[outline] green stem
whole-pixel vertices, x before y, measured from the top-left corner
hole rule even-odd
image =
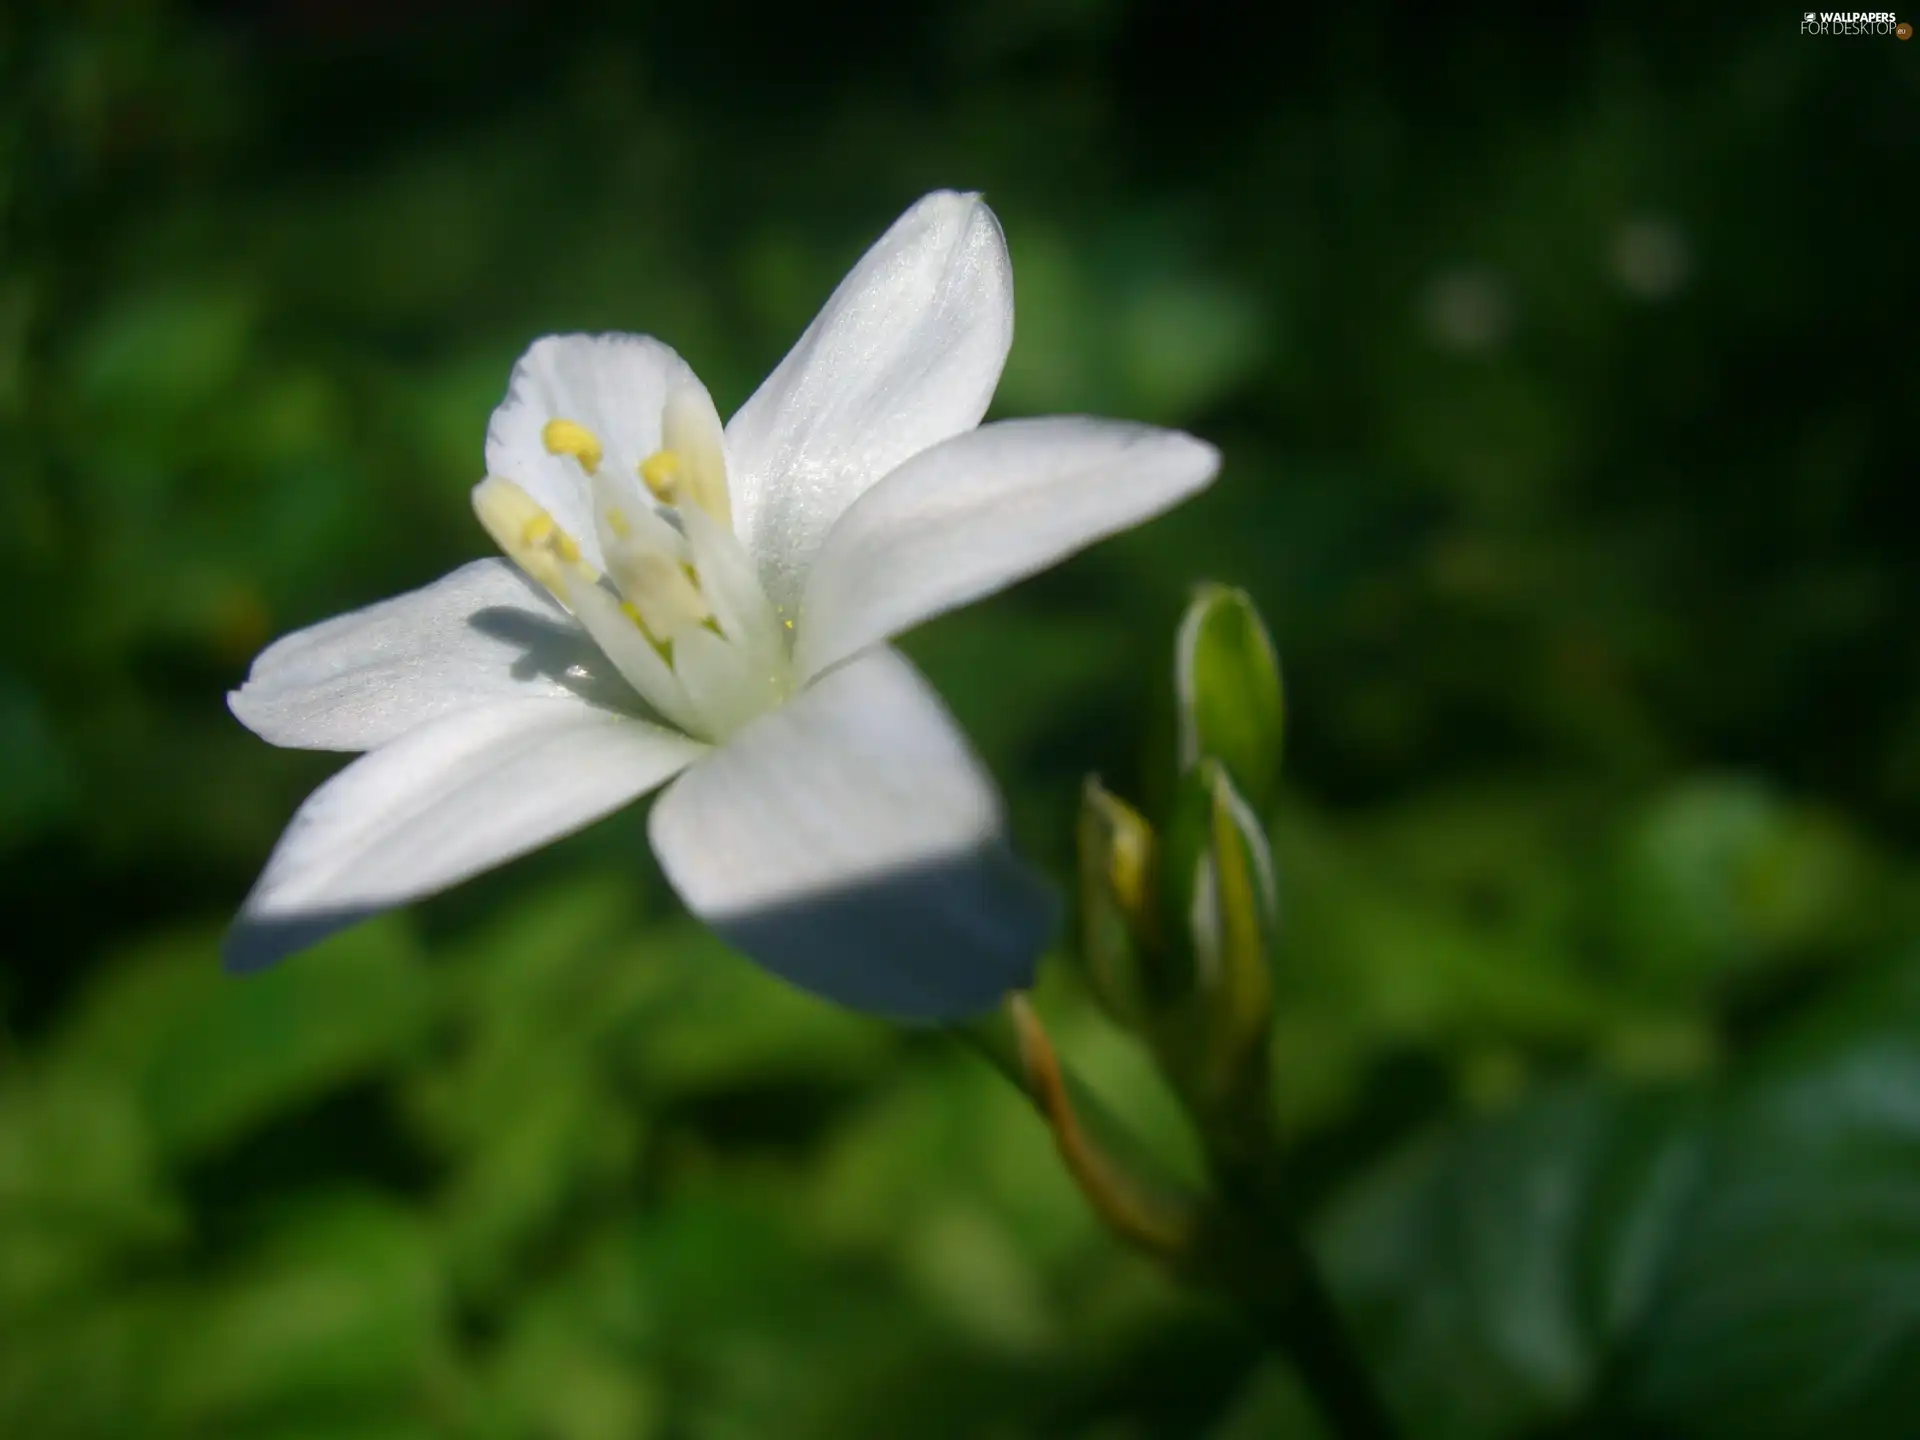
[[[1174,1260],[1191,1249],[1199,1218],[1199,1201],[1165,1171],[1123,1123],[1061,1063],[1046,1033],[1023,998],[1016,995],[1003,1011],[955,1031],[1029,1097],[1051,1131],[1066,1168],[1101,1220],[1121,1239],[1165,1260]]]
[[[1264,1209],[1254,1221],[1245,1211],[1221,1209],[1196,1256],[1196,1279],[1231,1298],[1268,1343],[1291,1360],[1339,1440],[1395,1440],[1398,1430],[1358,1351],[1319,1266],[1291,1218]]]
[[[1364,1363],[1318,1265],[1295,1232],[1290,1232],[1291,1242],[1298,1251],[1299,1285],[1284,1320],[1290,1351],[1302,1375],[1338,1435],[1345,1440],[1393,1440],[1398,1430]]]
[[[1029,1097],[1052,1130],[1067,1168],[1103,1222],[1119,1237],[1159,1258],[1181,1277],[1230,1299],[1270,1345],[1292,1361],[1339,1440],[1396,1440],[1396,1425],[1374,1386],[1266,1155],[1243,1138],[1232,1153],[1211,1156],[1220,1194],[1206,1202],[1171,1184],[1136,1137],[1066,1070],[1024,999],[1016,997],[1005,1013],[957,1031]]]

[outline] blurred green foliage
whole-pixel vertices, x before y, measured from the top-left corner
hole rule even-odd
[[[1161,797],[1171,782],[1171,626],[1194,580],[1244,584],[1274,627],[1289,677],[1289,787],[1272,813],[1286,927],[1276,1054],[1295,1174],[1373,1360],[1418,1437],[1904,1437],[1920,1407],[1920,581],[1898,497],[1915,474],[1911,146],[1920,46],[1800,37],[1791,13],[1714,19],[1664,9],[1280,12],[1070,0],[840,14],[803,7],[51,0],[0,9],[0,892],[0,1432],[10,1436],[467,1437],[1316,1436],[1300,1388],[1224,1316],[1179,1295],[1098,1232],[1018,1098],[969,1056],[789,994],[676,915],[633,815],[245,983],[218,973],[213,943],[288,814],[332,762],[253,741],[220,701],[271,635],[423,582],[485,549],[464,497],[512,359],[534,335],[575,328],[657,332],[690,358],[726,409],[746,396],[863,245],[924,189],[985,188],[1015,254],[1020,325],[998,412],[1092,409],[1192,427],[1223,445],[1228,468],[1206,498],[910,643],[1003,781],[1026,846],[1064,880],[1081,774]],[[1095,1085],[1175,1153],[1187,1142],[1144,1061],[1055,973],[1042,1005]]]

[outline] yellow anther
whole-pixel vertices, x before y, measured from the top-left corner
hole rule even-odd
[[[530,576],[564,600],[570,579],[568,571],[579,559],[579,547],[540,505],[516,484],[499,477],[489,477],[474,489],[473,502],[477,517],[502,551]],[[588,583],[597,578],[587,574]]]
[[[582,552],[577,542],[571,535],[560,529],[550,514],[543,511],[528,519],[523,527],[522,538],[525,546],[544,548],[564,563],[573,564],[581,559]]]
[[[682,471],[681,457],[674,451],[664,449],[654,453],[639,465],[640,476],[654,496],[665,503],[672,503],[676,486]]]
[[[575,421],[556,418],[546,424],[542,433],[543,442],[549,453],[556,455],[569,455],[576,459],[588,475],[595,474],[605,453],[601,443],[590,430]]]
[[[605,518],[608,528],[617,539],[628,539],[632,532],[632,525],[624,511],[616,507],[608,507],[605,512]]]
[[[661,415],[661,446],[678,457],[676,476],[677,505],[684,510],[688,504],[698,507],[724,527],[732,529],[730,496],[728,492],[723,428],[707,391],[696,382],[682,382],[670,388]]]

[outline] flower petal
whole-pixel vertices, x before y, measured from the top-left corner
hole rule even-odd
[[[872,488],[841,517],[822,548],[800,606],[795,663],[803,680],[879,641],[1042,570],[1090,544],[1157,514],[1204,487],[1218,470],[1218,451],[1184,433],[1081,416],[1000,422],[957,437],[912,459]]]
[[[978,196],[941,192],[925,197],[897,221],[857,264],[786,358],[733,418],[726,430],[736,529],[757,559],[771,599],[791,606],[813,555],[838,515],[869,485],[910,456],[975,425],[988,407],[1012,338],[1011,269],[998,221]]]
[[[1000,805],[992,783],[930,687],[898,652],[880,648],[829,675],[789,704],[754,721],[691,769],[657,802],[649,825],[654,849],[669,879],[689,908],[752,958],[789,981],[843,1005],[904,1019],[941,1020],[981,1011],[1030,981],[1055,917],[1052,899],[1036,876],[1015,858],[1005,840]]]
[[[673,732],[571,700],[514,700],[445,716],[356,761],[317,789],[294,816],[229,933],[224,950],[229,967],[247,971],[264,966],[368,915],[431,894],[585,826],[653,789],[699,756],[706,747]]]
[[[615,706],[631,702],[631,693],[568,614],[509,563],[496,558],[471,563],[427,586],[279,638],[257,657],[243,686],[228,696],[230,709],[247,728],[275,745],[324,750],[371,750],[448,713],[510,698],[583,698]]]
[[[486,441],[487,473],[514,481],[553,516],[560,528],[577,539],[591,564],[603,569],[587,472],[574,456],[550,454],[543,433],[550,420],[570,420],[586,428],[603,448],[600,464],[630,473],[660,445],[662,412],[669,390],[679,384],[700,385],[689,366],[667,345],[647,335],[612,334],[550,336],[535,342],[515,366],[506,399],[493,413]]]

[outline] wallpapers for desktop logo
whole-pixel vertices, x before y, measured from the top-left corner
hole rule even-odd
[[[1901,21],[1892,12],[1804,12],[1800,31],[1804,35],[1868,36],[1888,36],[1906,40],[1913,35],[1913,25]]]

